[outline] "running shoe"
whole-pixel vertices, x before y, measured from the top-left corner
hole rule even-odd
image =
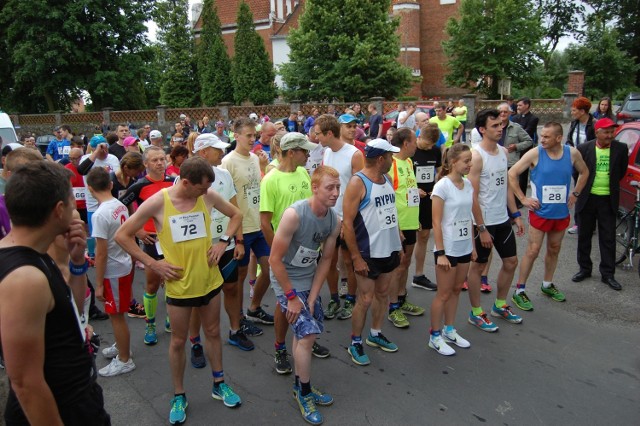
[[[461,289],[463,291],[468,291],[468,282],[466,281],[464,281]]]
[[[522,323],[523,319],[517,315],[512,313],[510,306],[505,305],[501,308],[496,307],[494,303],[491,311],[491,315],[495,317],[501,318],[511,323],[517,324]]]
[[[492,288],[490,284],[486,283],[481,283],[481,292],[486,293],[490,293],[492,290]]]
[[[190,360],[193,367],[198,369],[206,367],[206,357],[205,359],[203,348],[201,344],[196,344],[191,346],[191,356]]]
[[[147,322],[145,332],[144,339],[144,343],[147,345],[153,345],[157,344],[158,341],[156,331],[156,326],[155,322]]]
[[[424,275],[420,275],[413,278],[411,285],[413,287],[431,291],[433,291],[437,290],[437,285],[430,280]]]
[[[240,330],[247,336],[252,337],[259,336],[263,334],[263,330],[257,326],[251,321],[243,317],[240,321]]]
[[[446,343],[441,335],[435,336],[431,335],[429,339],[428,346],[436,351],[442,355],[449,356],[453,355],[457,352]]]
[[[570,227],[567,232],[570,234],[577,234],[578,232],[578,227],[579,226],[575,225],[571,227]]]
[[[399,309],[394,310],[388,314],[388,320],[391,321],[394,326],[398,328],[405,328],[409,327],[410,324],[403,312]]]
[[[134,318],[146,318],[146,314],[143,305],[139,303],[131,304],[128,312],[128,316]]]
[[[296,398],[299,408],[304,420],[308,423],[314,425],[319,425],[323,423],[323,417],[321,413],[317,411],[315,401],[312,393],[305,396],[302,396],[300,392],[297,392]]]
[[[400,310],[405,314],[415,316],[419,316],[424,314],[425,310],[425,309],[409,302],[409,301],[405,299],[404,303],[401,305]]]
[[[316,342],[315,341],[312,347],[312,354],[317,357],[320,358],[326,358],[330,356],[330,350],[324,346],[320,345]]]
[[[366,339],[366,343],[368,346],[380,348],[383,351],[392,353],[398,351],[398,346],[390,341],[380,332],[377,337],[370,334]]]
[[[103,377],[111,377],[130,372],[136,368],[135,364],[131,358],[126,362],[122,362],[116,355],[111,361],[108,365],[99,370],[98,373]]]
[[[263,310],[262,307],[258,307],[255,311],[247,310],[246,318],[254,322],[258,322],[263,324],[272,325],[274,324],[274,317]]]
[[[471,347],[470,342],[460,336],[455,329],[451,333],[447,333],[443,330],[441,335],[446,343],[452,343],[459,347],[463,348],[467,348]]]
[[[553,283],[547,288],[545,288],[542,284],[541,289],[542,293],[552,298],[554,301],[563,302],[566,300],[565,295],[558,290]]]
[[[91,308],[89,314],[89,319],[92,320],[96,321],[100,321],[109,319],[109,315],[94,306],[92,310]]]
[[[116,345],[116,343],[114,343],[114,344],[102,350],[102,353],[105,358],[111,359],[116,357],[119,353],[119,351]]]
[[[222,383],[218,386],[214,383],[212,390],[212,396],[214,399],[223,401],[224,405],[231,408],[239,407],[241,404],[241,399],[232,389],[232,388],[225,383]]]
[[[188,404],[186,396],[180,395],[172,398],[171,403],[170,420],[169,418],[170,424],[180,424],[186,422],[186,411]]]
[[[498,327],[494,325],[484,312],[479,315],[474,315],[471,310],[468,320],[469,323],[475,326],[484,331],[489,332],[494,332],[498,330]]]
[[[324,318],[327,319],[333,319],[342,309],[339,301],[331,300],[330,301],[327,308],[324,312]]]
[[[526,311],[530,311],[533,310],[533,306],[531,302],[526,293],[524,291],[520,293],[514,293],[512,297],[512,300],[516,306],[522,310]]]
[[[289,374],[293,371],[289,360],[289,356],[286,349],[282,349],[280,350],[276,350],[275,357],[274,359],[277,373],[282,375]]]
[[[229,331],[228,343],[239,348],[244,351],[250,351],[254,349],[254,345],[251,340],[250,341],[240,329],[239,331],[234,334]]]
[[[168,315],[167,315],[165,319],[165,325],[164,330],[166,333],[170,333],[172,332],[171,327],[170,321]]]
[[[345,300],[344,305],[344,306],[341,311],[337,314],[337,319],[340,320],[344,320],[348,319],[352,317],[352,312],[354,307],[354,303],[349,300]]]
[[[350,355],[353,362],[358,365],[365,366],[370,364],[369,358],[364,352],[363,347],[361,343],[356,343],[350,345],[347,350]]]
[[[313,385],[311,388],[311,393],[313,397],[314,401],[316,405],[325,406],[329,406],[333,404],[334,400],[332,396],[328,394],[324,393],[319,390]],[[293,398],[296,399],[301,388],[294,383],[293,388]]]

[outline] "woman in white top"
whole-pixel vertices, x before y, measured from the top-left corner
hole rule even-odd
[[[431,306],[431,325],[429,346],[443,355],[453,355],[456,351],[448,344],[452,343],[463,348],[470,348],[470,343],[458,335],[453,326],[460,292],[468,271],[470,261],[475,258],[475,249],[473,244],[472,219],[473,186],[464,176],[470,172],[472,155],[468,145],[456,144],[446,151],[442,168],[439,175],[439,179],[432,190],[432,210],[433,232],[435,244],[434,251],[436,267],[437,292]]]

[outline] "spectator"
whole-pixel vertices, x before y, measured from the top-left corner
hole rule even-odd
[[[181,144],[176,144],[173,148],[170,154],[171,162],[172,163],[166,170],[166,175],[173,177],[178,177],[180,174],[180,167],[183,162],[188,158],[189,152],[187,148]]]
[[[408,108],[404,111],[400,112],[398,116],[397,128],[408,128],[415,131],[416,123],[415,117],[416,107],[415,103],[409,103]]]
[[[305,120],[304,125],[304,130],[305,134],[308,134],[311,129],[313,128],[315,121],[319,114],[319,110],[317,108],[313,108],[312,111],[312,115]]]
[[[600,101],[596,110],[593,114],[594,119],[598,120],[604,118],[608,118],[615,122],[614,116],[612,110],[612,105],[611,98],[607,97],[603,97]]]
[[[371,102],[368,106],[368,111],[370,115],[369,120],[369,136],[372,138],[382,138],[382,134],[383,128],[382,123],[383,119],[381,114],[378,113],[376,105]]]
[[[51,140],[46,151],[46,159],[52,161],[58,161],[62,159],[68,160],[70,149],[70,144],[69,137],[71,133],[70,125],[66,125],[59,126],[54,129],[54,132],[56,139]]]

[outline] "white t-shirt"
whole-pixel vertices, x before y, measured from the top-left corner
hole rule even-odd
[[[103,167],[109,172],[115,172],[119,170],[120,164],[118,158],[112,154],[108,154],[105,160],[97,158],[96,159],[92,167]],[[86,204],[88,212],[95,212],[98,207],[98,201],[93,197],[88,189],[86,191]],[[86,159],[90,157],[90,154],[85,154],[80,161],[80,165]],[[83,178],[85,183],[85,187],[88,188],[87,181],[87,177],[86,174]]]
[[[121,225],[129,217],[127,207],[118,200],[114,198],[99,205],[98,209],[94,212],[91,219],[92,223],[92,237],[107,240],[107,247],[108,255],[106,268],[104,278],[119,278],[127,275],[131,272],[132,264],[131,257],[116,242],[114,236]]]
[[[398,129],[406,127],[407,128],[414,129],[416,125],[415,114],[413,114],[407,118],[404,122],[405,123],[401,123],[401,119],[403,119],[407,116],[408,112],[406,111],[401,111],[398,116],[397,127]]]
[[[323,156],[325,149],[321,144],[317,144],[317,147],[313,150],[309,152],[309,156],[306,163],[305,168],[309,174],[311,176],[317,167],[321,165],[323,160]]]
[[[226,170],[219,167],[214,167],[215,179],[211,186],[219,194],[227,201],[237,195],[231,174]],[[226,232],[230,219],[225,215],[213,208],[211,212],[211,229],[212,241],[214,244],[218,242],[220,237]],[[235,247],[235,243],[233,242],[227,247],[226,251],[231,250]]]
[[[463,178],[464,188],[460,189],[447,177],[439,180],[435,185],[432,192],[431,198],[436,197],[441,198],[444,202],[444,206],[441,224],[442,228],[444,248],[446,255],[458,257],[467,255],[472,252],[473,235],[472,231],[473,221],[472,211],[473,197],[473,188],[468,179]]]
[[[343,215],[343,200],[347,185],[352,176],[352,158],[358,150],[355,146],[345,143],[340,150],[334,152],[329,148],[324,151],[323,158],[323,164],[334,168],[339,172],[340,178],[340,193],[333,210],[337,213],[341,219]]]

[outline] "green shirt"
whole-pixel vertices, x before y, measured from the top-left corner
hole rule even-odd
[[[610,195],[610,147],[604,148],[600,148],[596,145],[595,149],[596,155],[596,167],[594,181],[590,193],[596,195]]]
[[[400,230],[419,230],[419,209],[420,199],[412,162],[411,159],[403,160],[393,157],[393,164],[389,173],[395,192],[396,204],[396,208],[398,212],[398,220]]]
[[[467,114],[468,110],[466,106],[461,106],[463,107],[458,107],[454,108],[455,117],[458,121],[462,122],[466,122],[467,120]]]
[[[296,201],[308,198],[312,196],[309,173],[302,167],[298,167],[295,172],[283,172],[277,169],[273,169],[266,174],[262,180],[260,188],[260,212],[271,212],[272,216],[271,223],[275,232],[277,229],[281,218],[284,211]]]
[[[450,147],[453,143],[453,138],[454,130],[459,128],[461,124],[458,119],[451,116],[446,116],[445,120],[440,120],[437,116],[430,119],[429,123],[437,124],[440,130],[445,137],[446,141],[445,146]]]

